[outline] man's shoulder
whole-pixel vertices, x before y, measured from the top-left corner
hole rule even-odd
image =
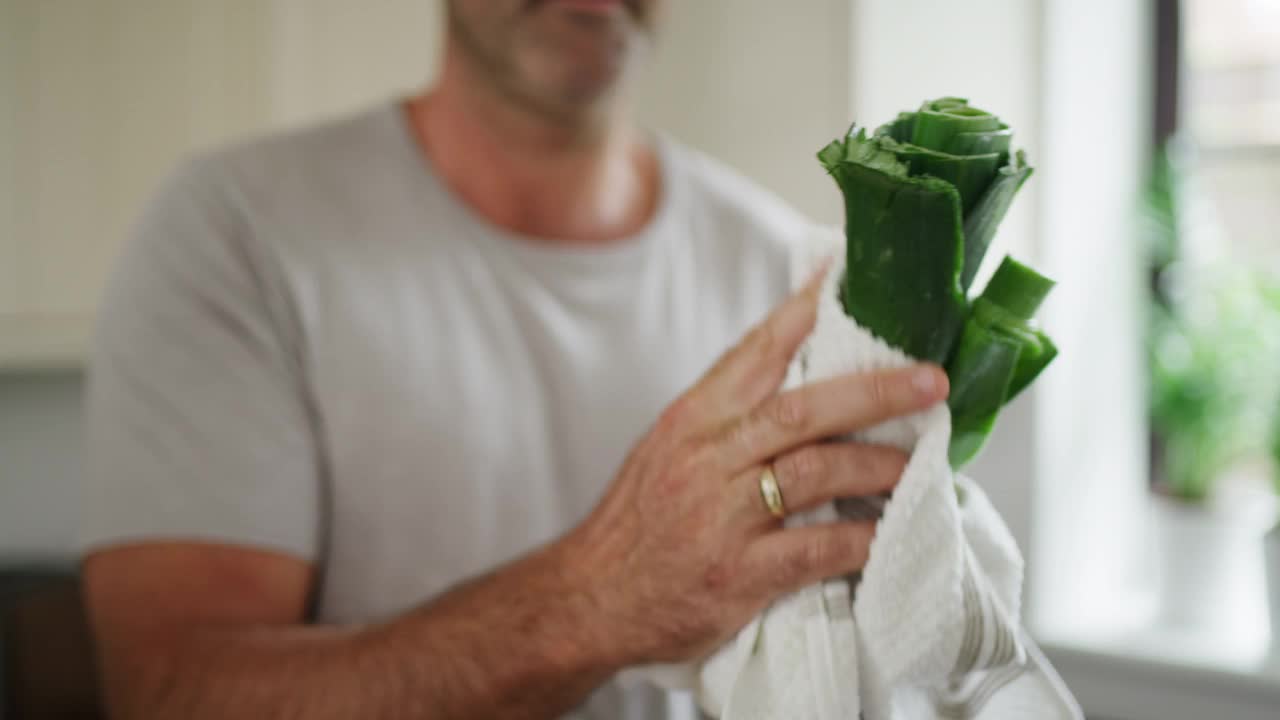
[[[394,142],[393,114],[384,105],[293,128],[265,132],[191,155],[177,167],[173,180],[203,192],[229,193],[240,202],[273,204],[310,203],[324,197],[336,198],[347,197],[355,185],[369,182],[369,170],[386,163],[389,143]]]
[[[741,231],[738,236],[755,243],[763,243],[783,252],[812,228],[812,221],[777,195],[733,168],[701,151],[667,140],[665,145],[682,172],[680,180],[699,211],[705,213],[712,222]]]
[[[322,247],[316,241],[346,218],[377,216],[375,203],[385,176],[372,171],[376,166],[389,167],[387,143],[395,140],[384,123],[393,117],[385,110],[364,112],[294,130],[272,132],[187,156],[158,184],[143,209],[116,268],[137,283],[141,277],[162,272],[176,273],[208,284],[212,275],[220,275],[227,286],[248,283],[251,276],[258,283],[279,264],[314,253],[301,247]]]

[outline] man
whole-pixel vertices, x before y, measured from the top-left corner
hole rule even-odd
[[[842,378],[804,389],[779,393],[786,365],[815,319],[816,282],[767,312],[787,294],[787,244],[805,228],[801,219],[769,195],[691,151],[636,130],[626,115],[632,78],[651,42],[657,0],[454,0],[440,80],[424,95],[329,125],[257,141],[187,163],[165,186],[146,214],[107,294],[91,376],[87,594],[111,710],[120,718],[653,718],[691,716],[691,709],[649,687],[622,688],[610,678],[630,665],[695,658],[718,646],[780,594],[863,565],[873,528],[864,523],[786,530],[761,497],[776,477],[787,511],[891,488],[903,467],[900,452],[825,439],[936,403],[946,395],[946,377],[933,367]]]

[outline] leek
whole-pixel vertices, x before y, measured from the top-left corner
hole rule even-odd
[[[916,358],[944,366],[952,385],[948,404],[952,413],[951,464],[958,469],[976,455],[989,435],[1000,409],[1029,385],[1058,353],[1050,338],[1034,326],[1034,314],[1054,283],[1007,256],[982,292],[973,298],[968,293],[988,248],[1017,191],[1032,172],[1023,152],[1011,150],[1012,130],[996,116],[969,105],[965,99],[948,97],[924,103],[918,111],[903,113],[871,134],[856,126],[818,152],[818,158],[844,194],[847,261],[840,299],[847,314],[882,340]]]

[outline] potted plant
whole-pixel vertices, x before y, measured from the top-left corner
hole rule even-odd
[[[1272,520],[1267,495],[1269,467],[1269,429],[1274,423],[1277,390],[1267,371],[1277,357],[1277,318],[1263,302],[1256,273],[1235,268],[1214,272],[1198,268],[1199,279],[1171,310],[1153,308],[1151,412],[1157,443],[1154,513],[1166,620],[1175,624],[1205,626],[1220,620],[1258,585],[1259,538]]]
[[[1181,189],[1167,154],[1161,154],[1148,196],[1149,235],[1154,241],[1149,346],[1154,475],[1153,515],[1164,620],[1170,624],[1204,628],[1232,620],[1237,608],[1257,600],[1262,560],[1261,536],[1272,522],[1274,513],[1268,486],[1272,431],[1280,404],[1280,374],[1273,369],[1280,352],[1280,304],[1274,280],[1256,268],[1228,259],[1230,253],[1194,245],[1179,232]]]

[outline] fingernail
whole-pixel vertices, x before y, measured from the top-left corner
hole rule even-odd
[[[937,394],[939,387],[938,376],[937,371],[929,367],[922,367],[914,370],[911,380],[911,384],[921,396],[932,397]]]

